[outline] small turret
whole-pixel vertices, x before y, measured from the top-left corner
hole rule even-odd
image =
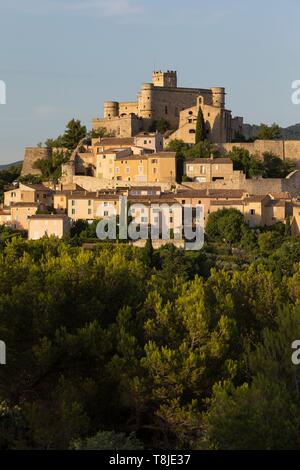
[[[216,107],[223,108],[225,108],[225,88],[221,87],[213,87],[212,89],[211,87],[212,97],[212,105]]]
[[[115,117],[117,117],[119,114],[119,103],[114,101],[106,101],[104,104],[104,118]]]

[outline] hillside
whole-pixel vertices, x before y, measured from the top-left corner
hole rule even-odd
[[[283,139],[288,140],[296,140],[300,139],[300,123],[299,123],[292,125],[285,128],[280,128],[281,130],[281,134]],[[259,129],[259,125],[253,124],[244,124],[244,134],[247,140],[248,139],[255,138]]]

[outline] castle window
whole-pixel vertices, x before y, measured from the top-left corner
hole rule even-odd
[[[168,112],[168,108],[169,107],[165,106],[165,113],[167,116]]]
[[[251,209],[250,212],[251,215],[255,215],[255,209]]]
[[[194,113],[191,111],[189,111],[189,115],[192,115]]]
[[[144,140],[144,144],[147,144],[147,140]]]
[[[194,120],[190,118],[189,120],[188,118],[188,123],[192,123],[193,121]]]
[[[195,129],[190,129],[189,132],[191,134],[195,134]]]

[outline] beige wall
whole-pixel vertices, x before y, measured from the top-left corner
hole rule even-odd
[[[154,152],[158,152],[163,150],[163,136],[159,133],[148,133],[144,132],[146,133],[142,133],[135,136],[134,141],[135,145],[141,147],[145,149],[151,150]]]
[[[69,222],[67,218],[58,218],[49,216],[49,218],[35,218],[29,219],[29,224],[28,239],[32,240],[36,240],[41,238],[45,236],[55,236],[61,238],[69,233],[70,227]]]
[[[95,196],[91,194],[86,196],[78,197],[71,195],[68,201],[68,215],[72,220],[76,220],[80,219],[85,220],[91,220],[98,219],[111,216],[112,215],[117,215],[119,210],[119,196],[111,196],[103,197]]]
[[[29,218],[31,216],[35,214],[38,208],[38,204],[34,205],[36,206],[11,206],[11,223],[13,228],[19,230],[28,230]]]
[[[53,201],[53,195],[46,190],[37,190],[29,186],[20,183],[18,188],[14,188],[4,193],[4,205],[9,207],[12,203],[25,202],[37,202],[42,203],[46,205],[52,205]]]
[[[184,163],[184,174],[193,179],[197,179],[197,181],[202,182],[211,182],[215,178],[222,178],[225,180],[235,178],[235,173],[238,173],[239,176],[241,172],[233,172],[233,162],[225,162],[223,163],[221,158],[218,159],[206,159],[206,163],[203,158],[202,161],[197,161],[197,159],[189,160]]]

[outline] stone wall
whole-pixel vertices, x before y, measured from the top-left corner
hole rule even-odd
[[[218,181],[207,183],[203,183],[187,182],[183,183],[183,187],[188,187],[194,189],[240,189],[252,195],[274,194],[282,192],[288,192],[293,196],[299,196],[300,192],[300,170],[296,170],[285,178],[255,178],[251,179],[237,178],[236,180]]]
[[[218,144],[219,149],[224,155],[231,151],[233,147],[237,147],[246,149],[252,154],[257,154],[260,158],[264,152],[272,152],[277,155],[284,160],[285,159],[289,159],[294,160],[300,162],[300,140],[257,140],[253,142],[239,143],[232,143]]]
[[[25,152],[23,164],[21,174],[21,176],[25,176],[30,174],[35,175],[40,175],[41,171],[38,169],[34,168],[34,164],[37,160],[42,159],[47,159],[51,157],[52,148],[32,147],[27,147],[26,149],[25,147]]]
[[[143,124],[142,120],[135,116],[124,116],[122,117],[118,116],[116,117],[97,118],[92,120],[92,127],[95,131],[100,128],[106,128],[108,132],[112,132],[116,137],[130,137],[135,135],[140,132],[143,128]]]

